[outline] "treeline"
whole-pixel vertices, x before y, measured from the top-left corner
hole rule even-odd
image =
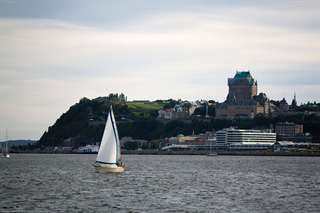
[[[273,128],[277,122],[289,121],[304,125],[304,131],[312,134],[315,142],[320,142],[320,117],[314,114],[296,113],[292,115],[288,114],[280,115],[276,117],[269,118],[259,115],[252,119],[219,120],[212,118],[215,115],[215,110],[214,105],[209,106],[208,113],[212,117],[209,119],[204,117],[206,109],[204,105],[196,109],[195,115],[186,120],[175,120],[167,122],[157,120],[157,112],[160,108],[174,105],[174,100],[163,101],[159,100],[154,102],[132,104],[127,102],[126,96],[122,94],[111,94],[106,97],[99,97],[91,100],[87,98],[83,98],[77,103],[69,108],[69,110],[58,118],[54,125],[50,126],[37,143],[31,146],[37,148],[41,148],[49,146],[68,146],[77,147],[98,142],[101,140],[105,123],[110,105],[112,104],[117,122],[120,137],[129,136],[138,139],[144,139],[148,140],[166,138],[180,134],[189,135],[193,133],[197,134],[207,131],[218,130],[231,126],[245,129],[256,128]],[[313,108],[319,104],[313,104]]]

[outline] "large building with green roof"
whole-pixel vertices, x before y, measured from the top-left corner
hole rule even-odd
[[[237,71],[234,77],[228,79],[228,84],[229,90],[228,95],[226,101],[221,104],[218,104],[216,110],[216,118],[237,118],[241,117],[252,118],[258,114],[270,115],[270,103],[265,94],[261,93],[262,94],[257,95],[257,82],[251,75],[250,71]]]
[[[227,101],[231,102],[235,102],[241,104],[243,104],[251,101],[253,97],[257,95],[257,81],[251,76],[250,71],[237,71],[234,77],[235,78],[229,78],[228,80],[229,92],[227,97]]]

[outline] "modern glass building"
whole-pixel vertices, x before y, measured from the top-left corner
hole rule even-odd
[[[273,133],[269,131],[263,130],[247,130],[241,129],[227,128],[229,129],[224,129],[216,132],[216,143],[219,144],[240,145],[273,145],[276,141],[276,133]]]

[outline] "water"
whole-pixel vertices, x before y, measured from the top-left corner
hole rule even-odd
[[[320,212],[320,157],[257,157],[223,156],[210,157],[204,156],[166,156],[128,155],[124,156],[128,169],[120,175],[96,173],[92,165],[95,159],[96,155],[76,155],[12,154],[10,159],[0,159],[0,212],[178,212],[300,212]]]

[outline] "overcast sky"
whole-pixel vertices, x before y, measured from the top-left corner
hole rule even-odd
[[[307,0],[259,1],[231,0],[227,1],[201,0],[163,0],[159,1],[141,0],[114,1],[108,0],[54,0],[50,1],[36,0],[0,0],[0,120],[1,140],[4,136],[3,131],[7,128],[11,139],[38,139],[47,128],[64,112],[82,97],[92,98],[107,95],[112,92],[124,92],[130,100],[139,99],[159,99],[178,98],[190,100],[209,99],[224,101],[227,94],[227,78],[234,76],[236,70],[250,70],[253,76],[258,82],[258,92],[265,92],[270,99],[281,99],[285,97],[290,103],[295,90],[298,102],[320,101],[320,0]]]

